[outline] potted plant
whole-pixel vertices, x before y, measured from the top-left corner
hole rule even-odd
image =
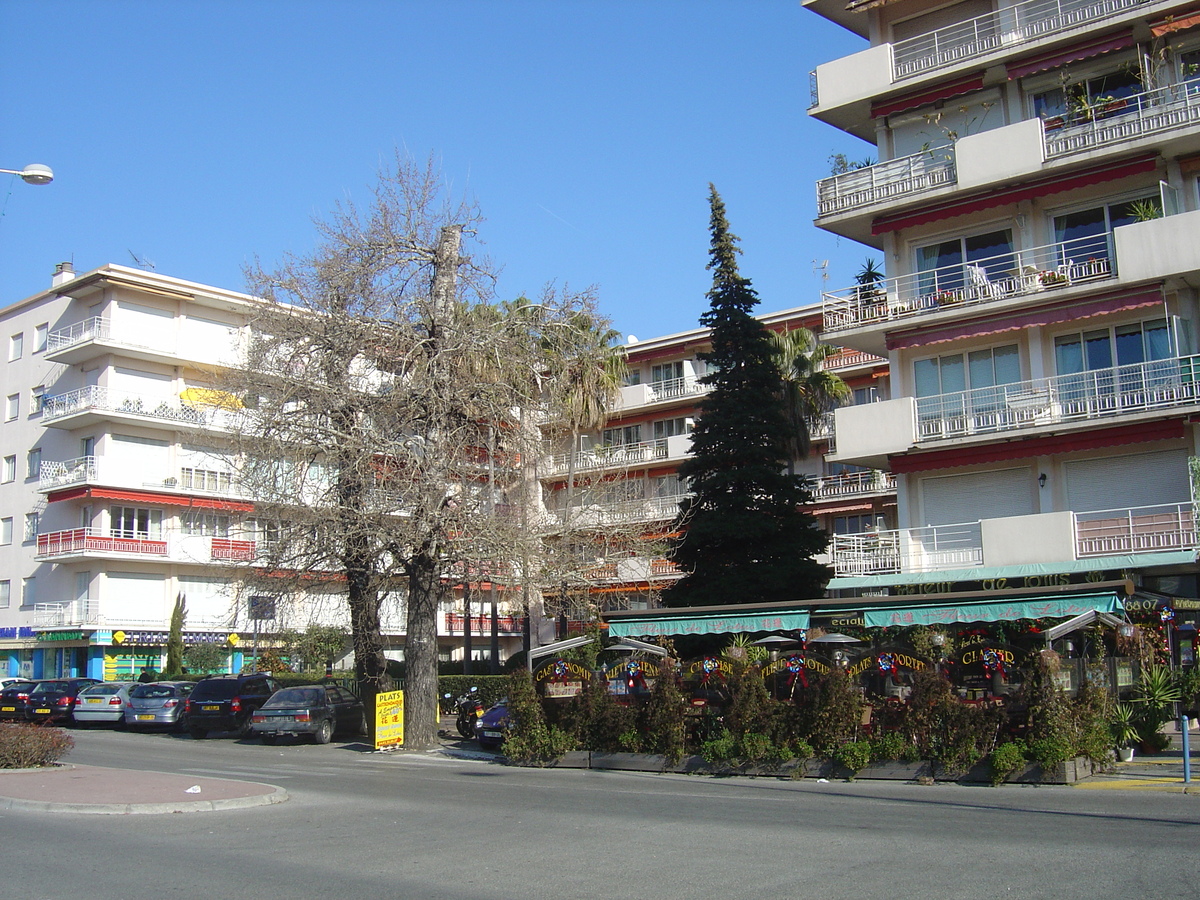
[[[1133,703],[1137,705],[1136,716],[1139,742],[1144,752],[1159,752],[1169,744],[1169,738],[1161,733],[1161,729],[1172,717],[1173,705],[1181,699],[1180,688],[1172,671],[1164,665],[1149,665],[1143,669],[1136,685]]]
[[[1137,724],[1137,711],[1132,703],[1118,702],[1113,707],[1110,724],[1116,754],[1121,761],[1127,762],[1132,760],[1135,744],[1139,743],[1139,736]]]

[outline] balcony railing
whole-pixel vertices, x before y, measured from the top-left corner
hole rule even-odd
[[[877,470],[863,472],[854,472],[820,478],[812,487],[811,492],[815,500],[828,500],[882,493],[896,492],[896,481],[894,473]]]
[[[38,603],[34,605],[33,625],[36,628],[82,626],[102,624],[98,602],[87,600],[58,603]]]
[[[879,574],[913,573],[979,566],[983,564],[982,532],[979,522],[833,536],[830,549],[835,574],[843,576]]]
[[[1045,121],[1044,141],[1046,158],[1072,154],[1195,125],[1200,119],[1200,84],[1192,82],[1156,89],[1101,103],[1070,115],[1050,118]]]
[[[561,508],[551,514],[551,520],[554,525],[590,526],[612,524],[649,522],[673,519],[678,513],[679,504],[688,494],[681,493],[651,498],[630,500],[613,503],[585,505],[581,503],[573,506],[568,517]]]
[[[649,382],[647,386],[649,395],[648,402],[655,402],[693,396],[706,393],[710,390],[709,386],[699,383],[695,375]]]
[[[39,476],[39,488],[44,489],[60,488],[71,485],[92,483],[97,480],[97,460],[93,455],[60,462],[41,461]]]
[[[1087,23],[1103,20],[1126,9],[1140,5],[1145,0],[1028,0],[1020,3],[927,33],[897,42],[893,45],[893,78],[898,80],[987,54],[1003,46],[1007,47]]]
[[[1082,513],[1075,514],[1076,553],[1079,558],[1150,552],[1192,549],[1197,547],[1196,511],[1193,503],[1174,504]]]
[[[879,281],[874,285],[861,285],[822,294],[823,324],[826,333],[921,316],[942,310],[989,303],[1015,296],[1023,296],[1070,286],[1074,284],[1112,278],[1115,273],[1111,231],[1029,249],[1011,251],[994,256]]]
[[[829,357],[823,362],[822,367],[827,370],[834,370],[853,367],[873,365],[886,364],[886,359],[864,351],[843,349],[835,355]]]
[[[84,412],[97,411],[127,414],[199,425],[204,423],[207,417],[205,411],[187,404],[178,397],[153,397],[126,391],[114,390],[99,386],[90,386],[47,398],[43,402],[43,415],[45,422]]]
[[[123,556],[165,558],[185,562],[201,563],[210,562],[250,562],[257,558],[258,547],[255,541],[198,535],[188,535],[178,531],[127,535],[107,533],[98,528],[82,527],[37,535],[36,557],[50,558],[101,553]]]
[[[818,216],[826,216],[871,205],[880,202],[919,193],[956,182],[955,160],[953,147],[941,147],[859,168],[818,181],[816,186],[817,194]]]
[[[916,398],[916,433],[920,442],[1104,418],[1200,403],[1200,356],[1187,356],[1082,372],[920,398]]]
[[[579,472],[594,469],[631,465],[658,460],[667,459],[668,442],[666,438],[649,441],[598,447],[575,454],[575,471]],[[571,454],[565,453],[554,456],[548,463],[548,474],[563,474],[570,470]]]
[[[110,339],[110,322],[100,317],[92,317],[67,327],[50,332],[47,336],[46,353],[51,354],[90,341]]]
[[[513,616],[497,616],[497,629],[500,634],[519,634],[523,631],[521,619]],[[472,615],[471,620],[471,634],[486,635],[491,634],[491,615]],[[459,613],[446,613],[446,628],[449,633],[463,633],[466,622],[464,614]]]

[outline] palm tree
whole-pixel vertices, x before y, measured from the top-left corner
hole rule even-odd
[[[806,328],[770,333],[774,359],[782,382],[780,398],[788,424],[785,445],[788,455],[788,474],[794,474],[795,460],[807,458],[811,448],[812,435],[823,416],[846,402],[852,395],[851,389],[840,377],[825,370],[823,363],[839,349],[819,342],[813,332]]]

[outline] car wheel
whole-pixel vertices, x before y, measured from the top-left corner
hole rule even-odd
[[[188,731],[189,727],[187,719],[188,718],[180,716],[171,727],[171,730],[181,734]]]
[[[278,741],[279,735],[272,733],[262,733],[260,736],[262,743],[269,746],[275,745]]]
[[[188,729],[191,737],[196,740],[202,740],[206,738],[208,734],[207,729],[196,727],[192,727]]]
[[[313,735],[314,742],[317,744],[328,744],[332,738],[333,732],[333,724],[331,720],[326,719],[321,722],[317,730]]]
[[[251,733],[251,725],[250,716],[248,713],[245,718],[236,725],[235,731],[238,737],[245,737]]]

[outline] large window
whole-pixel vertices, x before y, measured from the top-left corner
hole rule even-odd
[[[639,424],[615,428],[605,429],[603,433],[603,445],[608,446],[619,446],[640,443],[641,439],[641,426]]]
[[[674,379],[682,379],[684,376],[684,364],[682,360],[668,363],[653,365],[651,369],[651,382],[658,382],[668,381]]]
[[[1139,203],[1151,203],[1156,207],[1160,206],[1157,193],[1134,199],[1069,213],[1054,217],[1055,242],[1058,246],[1059,264],[1082,264],[1092,261],[1110,259],[1110,234],[1115,227],[1137,221],[1136,208]]]
[[[111,533],[115,537],[144,539],[161,537],[162,529],[162,510],[155,509],[113,506],[110,511]]]
[[[1018,348],[1015,344],[981,350],[918,360],[914,364],[916,395],[922,397],[1014,383],[1021,380]]]
[[[690,419],[685,417],[676,418],[654,421],[653,426],[653,435],[655,439],[661,439],[673,436],[690,434],[692,430],[692,423]]]
[[[1034,114],[1047,122],[1048,127],[1083,123],[1118,113],[1124,108],[1123,99],[1143,91],[1144,87],[1136,70],[1131,68],[1083,79],[1075,83],[1034,94]]]
[[[1057,336],[1055,340],[1055,354],[1056,370],[1059,375],[1065,375],[1172,358],[1174,354],[1167,319],[1155,319],[1142,322]]]
[[[967,268],[980,268],[988,280],[1007,277],[1016,266],[1013,251],[1011,230],[1006,229],[982,234],[956,238],[917,248],[917,267],[919,275],[919,293],[923,295],[944,291],[958,291],[973,283]]]
[[[228,516],[191,510],[185,514],[182,522],[183,532],[188,535],[194,535],[223,538],[228,538],[230,529],[230,520]]]

